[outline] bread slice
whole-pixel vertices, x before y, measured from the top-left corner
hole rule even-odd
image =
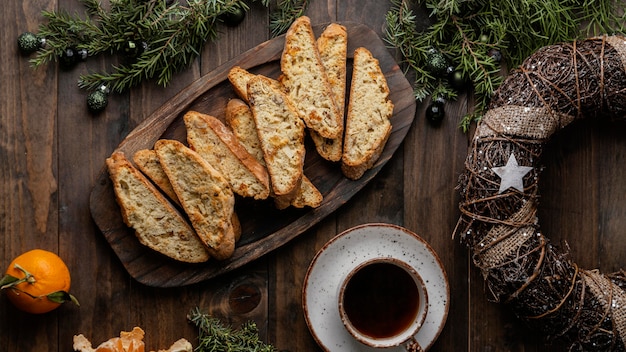
[[[334,101],[330,84],[319,54],[309,18],[304,15],[295,20],[286,33],[284,49],[281,58],[281,70],[283,74],[281,81],[287,94],[291,99],[308,127],[318,133],[323,138],[341,138],[343,130],[343,118],[338,111]]]
[[[155,151],[151,149],[143,149],[136,152],[133,156],[133,160],[140,171],[144,174],[174,202],[179,205],[181,205],[172,186],[167,176],[163,170]]]
[[[228,78],[235,92],[243,101],[248,102],[247,91],[247,86],[250,79],[256,75],[239,66],[234,66],[229,70]],[[270,78],[268,78],[272,84],[277,89],[282,90],[283,88],[282,84],[278,81]]]
[[[133,160],[136,164],[138,168],[142,172],[173,201],[178,205],[181,206],[180,202],[167,176],[160,163],[155,151],[151,149],[138,150],[134,155]],[[241,229],[239,220],[235,211],[231,219],[236,237],[236,241],[238,241],[241,235]]]
[[[227,104],[225,112],[225,119],[227,124],[231,129],[241,144],[247,151],[251,155],[261,164],[265,166],[265,161],[263,155],[263,151],[261,147],[257,132],[256,126],[252,112],[247,104],[243,100],[237,99],[231,99]]]
[[[265,165],[263,157],[263,151],[261,147],[252,113],[249,107],[242,100],[236,99],[231,99],[227,105],[226,112],[226,121],[245,149],[261,163]],[[307,177],[303,174],[300,188],[290,205],[300,208],[307,206],[316,207],[320,205],[323,197],[321,193]],[[284,206],[284,204],[277,204],[277,206]]]
[[[394,104],[388,99],[389,91],[386,80],[378,62],[367,49],[361,47],[356,49],[354,53],[354,61],[346,123],[346,127],[341,169],[346,178],[355,179],[360,178],[366,170],[372,167],[382,152],[393,127],[389,120],[393,113]]]
[[[336,23],[330,23],[324,30],[317,40],[317,47],[320,55],[321,61],[325,69],[339,116],[341,116],[341,123],[343,129],[343,123],[346,86],[346,71],[347,51],[348,35],[345,27]],[[322,137],[312,129],[310,133],[318,154],[328,161],[339,161],[342,156],[342,149],[343,135],[339,137],[331,139]]]
[[[251,106],[259,140],[270,177],[271,187],[276,201],[280,204],[290,204],[300,186],[303,173],[303,168],[305,156],[304,137],[304,124],[284,93],[273,86],[268,78],[261,76],[254,76],[248,84],[248,95]]]
[[[219,260],[226,259],[233,255],[235,243],[235,235],[232,220],[235,200],[234,195],[226,179],[196,152],[184,145],[180,141],[163,139],[156,142],[154,147],[160,162],[197,234],[207,247],[211,256]]]
[[[202,242],[180,212],[167,200],[145,176],[131,164],[121,152],[115,152],[105,161],[108,169],[117,201],[120,206],[123,219],[127,226],[133,228],[140,243],[162,254],[179,261],[191,263],[205,262],[210,258],[207,250]]]
[[[305,176],[303,176],[300,188],[297,193],[295,197],[291,202],[291,205],[297,208],[311,207],[314,208],[320,206],[323,200],[323,196],[316,186]]]
[[[270,195],[269,178],[266,168],[257,161],[240,143],[232,131],[225,126],[221,121],[212,116],[189,110],[183,117],[187,132],[187,141],[190,147],[197,152],[212,166],[222,173],[229,183],[234,192],[244,197],[252,197],[256,199],[265,199]]]

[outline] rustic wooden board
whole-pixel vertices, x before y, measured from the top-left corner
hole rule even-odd
[[[350,58],[355,48],[362,46],[367,47],[379,61],[387,79],[395,109],[391,121],[393,126],[392,133],[379,160],[360,180],[353,181],[343,177],[338,164],[329,162],[319,157],[308,140],[305,173],[324,195],[323,203],[317,208],[276,210],[272,200],[260,201],[237,198],[235,209],[242,224],[242,237],[233,256],[223,262],[211,261],[201,264],[186,264],[171,260],[139,244],[132,230],[123,223],[108,174],[104,167],[90,195],[90,208],[93,219],[129,274],[138,281],[149,286],[163,287],[182,286],[203,281],[237,268],[262,256],[295,238],[345,203],[374,177],[402,143],[414,118],[416,109],[411,86],[379,36],[365,25],[353,23],[343,23],[348,30],[349,40],[348,54]],[[185,141],[186,135],[181,116],[188,110],[196,110],[223,119],[225,107],[229,99],[236,97],[227,79],[227,74],[231,67],[238,65],[253,72],[276,78],[280,73],[279,59],[284,45],[284,36],[263,43],[221,66],[194,82],[158,109],[129,134],[116,149],[131,157],[138,149],[151,148],[158,139],[167,138]],[[318,36],[325,25],[316,25],[314,29]],[[351,63],[349,59],[348,71],[350,79]]]

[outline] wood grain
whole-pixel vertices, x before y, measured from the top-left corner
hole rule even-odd
[[[469,88],[445,105],[446,117],[439,127],[430,126],[424,118],[428,100],[418,105],[412,125],[396,152],[366,185],[320,222],[262,257],[216,278],[180,287],[151,287],[138,282],[129,273],[90,214],[90,191],[101,184],[104,160],[135,130],[182,90],[270,38],[269,26],[271,10],[254,1],[243,23],[236,27],[219,26],[219,39],[206,45],[198,59],[164,88],[148,81],[124,94],[111,94],[108,108],[98,116],[90,115],[85,106],[86,92],[75,87],[79,74],[109,70],[119,59],[108,55],[91,58],[71,71],[62,71],[54,64],[34,70],[17,50],[16,37],[24,31],[35,31],[43,19],[40,11],[58,9],[81,13],[85,10],[78,0],[4,1],[0,11],[2,53],[0,69],[0,224],[0,263],[6,265],[21,252],[37,247],[57,252],[67,263],[72,275],[72,292],[80,299],[81,307],[66,305],[44,316],[25,315],[13,307],[4,294],[0,294],[0,349],[4,351],[72,351],[72,336],[81,332],[96,344],[138,325],[146,331],[147,349],[164,348],[182,336],[197,345],[197,330],[185,320],[190,309],[200,307],[235,327],[246,320],[256,321],[262,339],[275,345],[280,351],[320,351],[307,328],[301,305],[301,288],[308,265],[315,254],[328,240],[349,227],[377,221],[403,225],[429,242],[444,264],[451,285],[451,305],[446,327],[430,351],[513,352],[566,351],[563,345],[544,341],[539,333],[526,329],[504,306],[491,301],[479,271],[473,267],[466,249],[450,236],[458,218],[456,183],[472,134],[462,132],[457,125],[461,117],[473,108],[473,98]],[[570,246],[571,257],[582,266],[612,273],[626,264],[626,242],[623,238],[626,221],[624,166],[626,162],[626,123],[586,122],[566,128],[544,149],[539,216],[543,229],[555,245]],[[382,38],[386,13],[392,1],[366,0],[311,0],[306,13],[315,24],[333,21],[360,23]],[[178,136],[180,126],[163,125],[164,132]],[[415,9],[417,18],[427,19],[427,9]],[[187,102],[211,105],[211,101],[200,102],[196,97]],[[56,181],[56,191],[51,193],[50,181]],[[139,129],[137,139],[150,133]],[[390,54],[396,54],[392,48],[385,49]]]
[[[415,106],[410,85],[376,33],[361,24],[345,23],[350,41],[348,50],[351,54],[358,46],[366,46],[379,61],[390,88],[390,99],[395,103],[394,114],[391,119],[393,130],[381,156],[373,168],[357,181],[352,181],[342,176],[339,164],[326,162],[311,149],[307,153],[305,173],[324,195],[324,200],[320,206],[314,209],[297,209],[277,210],[270,201],[253,201],[239,198],[235,209],[242,223],[242,237],[233,256],[227,260],[200,265],[192,265],[174,262],[146,249],[138,243],[132,230],[126,227],[122,220],[108,177],[108,172],[103,171],[91,194],[90,205],[94,220],[132,277],[145,285],[165,287],[189,285],[225,273],[254,260],[283,245],[302,233],[341,206],[374,177],[383,165],[389,160],[404,138],[415,114]],[[284,36],[266,42],[229,61],[190,85],[158,109],[126,137],[116,150],[131,156],[139,149],[151,148],[156,140],[166,138],[185,141],[186,134],[181,122],[183,113],[190,110],[200,111],[223,119],[226,103],[235,95],[226,77],[231,67],[237,65],[256,73],[276,78],[280,73],[279,59],[284,45]],[[319,33],[325,25],[319,25],[314,29]]]

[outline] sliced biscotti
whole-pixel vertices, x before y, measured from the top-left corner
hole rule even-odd
[[[348,37],[347,32],[345,27],[336,23],[330,23],[324,30],[317,40],[317,46],[323,66],[324,66],[338,112],[341,117],[341,124],[343,124],[346,84],[346,69]],[[332,161],[340,161],[342,154],[342,149],[343,135],[337,138],[330,139],[322,137],[315,131],[311,129],[310,134],[315,145],[317,152],[325,159]]]
[[[311,207],[314,208],[319,207],[323,200],[323,196],[316,186],[312,183],[308,177],[303,176],[300,188],[297,193],[294,199],[292,200],[291,205],[297,208]]]
[[[233,66],[229,71],[228,78],[235,92],[243,101],[248,102],[247,90],[247,86],[250,79],[256,75],[239,66]],[[283,88],[282,84],[278,81],[270,78],[268,78],[272,85],[276,88],[282,90]]]
[[[280,204],[290,204],[300,186],[303,173],[303,168],[305,156],[304,135],[304,124],[284,93],[274,87],[268,79],[262,76],[256,76],[249,81],[248,88],[248,95],[260,143],[269,174],[272,190],[276,201]]]
[[[190,147],[197,152],[227,179],[234,192],[244,197],[252,197],[256,199],[265,199],[270,195],[269,178],[266,168],[257,161],[240,143],[236,136],[219,120],[212,116],[189,110],[183,117],[187,132],[187,141]]]
[[[155,151],[151,149],[143,149],[136,152],[133,156],[133,160],[140,171],[144,174],[172,200],[177,204],[181,205],[172,186],[167,176],[163,170]]]
[[[361,47],[355,50],[349,101],[348,105],[342,162],[341,168],[344,175],[351,179],[359,179],[367,169],[371,168],[381,154],[391,132],[392,127],[389,119],[393,113],[393,104],[388,98],[389,90],[386,80],[378,62],[367,49]]]
[[[167,140],[163,139],[156,142],[154,147],[160,162],[197,234],[207,247],[211,256],[219,260],[226,259],[233,255],[235,244],[235,235],[232,220],[235,200],[234,195],[226,179],[196,152],[175,140]]]
[[[295,20],[286,33],[284,49],[281,58],[281,70],[283,74],[280,81],[283,85],[285,90],[309,128],[317,132],[321,137],[334,139],[342,136],[343,118],[339,113],[334,101],[330,84],[319,54],[309,18],[303,15]]]
[[[227,105],[226,112],[226,121],[243,146],[261,163],[265,165],[263,153],[256,129],[256,125],[251,111],[247,104],[238,99],[231,99]],[[300,208],[307,206],[316,207],[320,205],[323,198],[321,193],[307,177],[303,174],[300,188],[290,205]],[[277,206],[283,206],[286,204],[277,204]]]
[[[120,206],[123,219],[127,226],[133,228],[140,243],[175,260],[192,263],[206,262],[210,257],[207,250],[202,242],[180,212],[167,200],[145,176],[131,164],[121,152],[115,152],[105,161],[108,169],[117,201]]]
[[[243,101],[239,99],[231,99],[227,104],[225,112],[225,118],[226,122],[243,147],[261,164],[265,166],[265,163],[263,153],[258,136],[256,126],[252,112],[247,104]]]

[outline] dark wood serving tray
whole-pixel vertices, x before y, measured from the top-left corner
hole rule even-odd
[[[357,181],[349,180],[342,175],[339,164],[326,161],[317,155],[308,141],[305,165],[305,173],[324,195],[323,203],[317,208],[276,210],[272,200],[256,201],[237,197],[235,209],[242,224],[242,236],[234,254],[230,259],[220,262],[214,260],[201,264],[185,264],[167,258],[141,245],[136,238],[133,230],[124,224],[106,168],[103,169],[90,195],[90,208],[92,217],[117,256],[131,276],[145,285],[160,287],[182,286],[206,280],[239,267],[254,260],[283,245],[313,226],[346,202],[373,178],[401,144],[407,133],[415,115],[415,102],[411,86],[377,34],[363,24],[343,23],[347,27],[349,38],[348,56],[352,57],[354,49],[361,46],[367,47],[378,60],[387,79],[390,90],[390,97],[395,106],[392,121],[393,130],[379,161]],[[226,77],[231,67],[238,65],[253,72],[276,78],[280,75],[280,58],[284,43],[284,35],[263,43],[226,63],[194,82],[158,109],[129,134],[116,149],[125,153],[130,159],[137,150],[152,147],[158,139],[169,138],[183,141],[187,138],[181,116],[187,111],[195,110],[223,119],[225,107],[229,99],[237,97]],[[313,27],[318,36],[323,29],[324,24]],[[350,78],[352,61],[348,62],[348,83]]]

